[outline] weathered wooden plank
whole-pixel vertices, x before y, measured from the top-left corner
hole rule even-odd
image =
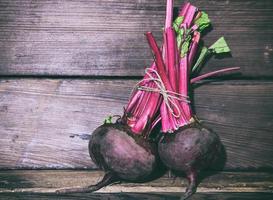
[[[6,0],[0,2],[0,75],[78,75],[83,76],[94,75],[137,76],[143,74],[143,68],[151,62],[151,54],[143,34],[146,31],[153,31],[157,38],[161,38],[161,31],[164,22],[165,8],[165,1],[161,0],[125,1],[116,0],[74,1],[62,0],[56,1]],[[205,71],[227,66],[240,66],[244,76],[267,76],[272,77],[273,73],[272,39],[273,4],[272,0],[246,0],[229,1],[223,0],[195,1],[191,2],[208,13],[213,23],[214,30],[205,37],[208,46],[220,36],[225,36],[232,50],[232,58],[220,60],[213,59]],[[183,1],[176,1],[176,6],[181,5]]]
[[[181,195],[182,194],[176,193],[151,193],[147,194],[133,193],[127,193],[105,194],[79,194],[63,195],[41,194],[27,194],[9,193],[7,194],[1,194],[0,198],[4,200],[6,199],[13,200],[27,200],[31,199],[48,200],[56,200],[54,199],[63,200],[72,200],[76,199],[81,200],[167,200],[165,199],[172,200],[179,200]],[[265,200],[272,200],[273,194],[271,193],[207,193],[201,194],[199,193],[190,198],[192,200],[228,200],[232,199],[241,200],[258,200],[256,199]]]
[[[66,188],[85,187],[98,181],[103,175],[103,171],[63,170],[9,170],[0,172],[0,196],[2,193],[15,192],[20,193],[24,192],[41,193],[54,193],[57,189]],[[203,179],[198,188],[198,192],[204,193],[213,192],[219,193],[228,192],[273,192],[273,173],[251,172],[223,172],[221,173],[212,175]],[[136,192],[141,193],[179,193],[185,190],[187,183],[186,179],[176,179],[165,177],[145,183],[126,183],[111,185],[98,191],[100,193],[111,193],[128,192],[132,193]]]
[[[44,79],[1,79],[0,84],[0,161],[0,168],[95,168],[88,155],[87,147],[89,134],[100,125],[105,117],[112,114],[122,114],[123,108],[127,101],[131,89],[137,80],[98,80]],[[218,133],[226,148],[227,156],[226,169],[273,169],[273,137],[272,133],[273,123],[273,82],[260,81],[256,82],[238,81],[227,81],[204,85],[195,89],[195,101],[197,116]]]

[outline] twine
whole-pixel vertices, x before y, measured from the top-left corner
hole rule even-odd
[[[151,68],[147,68],[146,67],[145,72],[149,77],[150,78],[146,78],[137,83],[136,89],[149,92],[157,92],[161,94],[162,94],[164,102],[172,115],[177,118],[181,116],[181,112],[174,100],[182,101],[190,104],[189,97],[178,93],[167,90],[166,89],[162,80],[160,76],[156,70]],[[156,88],[144,86],[140,86],[141,83],[145,81],[153,81],[156,85],[157,86]],[[178,111],[178,114],[176,115],[172,106]],[[149,71],[153,72],[154,73],[156,77],[153,76]]]

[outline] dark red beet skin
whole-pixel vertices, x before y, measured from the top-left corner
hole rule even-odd
[[[91,192],[98,190],[103,187],[115,182],[125,181],[132,182],[145,182],[161,176],[165,169],[161,163],[157,150],[156,144],[151,142],[139,135],[134,135],[130,130],[128,126],[120,123],[116,123],[114,124],[104,124],[99,127],[93,132],[89,142],[89,153],[91,158],[96,165],[105,172],[103,179],[96,184],[83,188],[72,188],[57,190],[57,193]]]
[[[185,173],[187,178],[189,181],[189,185],[183,198],[185,199],[192,195],[196,191],[197,183],[197,176],[200,171],[209,167],[213,165],[217,161],[221,151],[221,143],[218,136],[214,133],[203,127],[199,125],[193,125],[190,127],[184,127],[178,130],[174,133],[168,133],[163,136],[158,145],[158,152],[160,157],[162,161],[167,167],[173,171],[177,172],[181,172]]]
[[[158,166],[159,158],[157,152],[156,145],[148,141],[141,136],[130,134],[130,132],[126,125],[116,124],[106,124],[97,128],[93,133],[90,140],[89,145],[89,152],[92,159],[97,165],[106,172],[112,173],[115,177],[122,180],[131,181],[141,181],[149,178]]]

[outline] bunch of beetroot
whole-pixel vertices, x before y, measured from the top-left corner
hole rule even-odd
[[[194,83],[208,77],[221,73],[239,69],[235,67],[224,69],[198,76],[197,75],[205,60],[214,54],[226,53],[230,51],[223,37],[209,47],[201,46],[200,41],[202,31],[211,25],[208,15],[189,3],[185,3],[180,9],[178,17],[173,21],[173,0],[167,0],[166,19],[163,34],[163,47],[158,46],[151,32],[146,33],[147,40],[154,55],[154,62],[146,69],[144,78],[137,84],[132,93],[123,115],[113,122],[109,119],[94,131],[89,143],[89,150],[92,160],[102,169],[106,172],[104,178],[98,183],[82,189],[67,189],[58,192],[91,192],[117,181],[127,181],[138,182],[150,180],[159,170],[162,162],[172,171],[185,173],[189,183],[184,198],[185,199],[192,195],[196,190],[198,173],[203,169],[209,167],[218,157],[221,146],[218,136],[202,126],[198,121],[191,108],[191,100],[188,93]],[[153,142],[150,138],[150,134],[157,125],[161,125],[161,131],[155,134],[162,135],[159,142]]]

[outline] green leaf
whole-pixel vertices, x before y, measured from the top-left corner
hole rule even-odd
[[[175,19],[174,23],[178,25],[181,25],[182,21],[183,23],[184,17],[185,16],[179,16]]]
[[[208,14],[202,11],[202,13],[200,17],[195,21],[195,23],[198,27],[198,30],[201,32],[210,25],[211,22],[208,16]]]
[[[179,29],[177,33],[177,46],[180,47],[183,40],[183,37],[184,29]]]
[[[192,37],[191,36],[189,33],[190,33],[190,30],[186,30],[186,36],[185,40],[182,40],[181,52],[180,56],[183,57],[188,53]]]
[[[200,66],[208,55],[215,54],[225,53],[230,52],[230,49],[227,44],[224,38],[225,37],[221,37],[212,45],[208,48],[207,47],[203,47],[199,56],[195,64],[192,69],[192,73],[193,72],[198,68],[200,67]]]
[[[185,16],[181,16],[177,17],[173,23],[173,27],[176,33],[178,33],[180,29],[179,28],[179,27],[183,21],[184,17]]]
[[[209,53],[208,48],[204,46],[201,50],[200,54],[195,64],[192,69],[192,72],[194,72],[203,62],[206,57]]]
[[[180,47],[181,45],[182,40],[182,36],[180,35],[178,35],[177,38],[177,46]]]
[[[213,53],[218,54],[223,53],[227,53],[231,51],[226,42],[224,38],[225,37],[222,37],[218,39],[214,44],[209,47],[210,51],[211,49]]]
[[[191,40],[191,36],[189,35],[188,35],[185,40],[182,44],[181,48],[181,52],[180,56],[183,58],[187,53],[189,50],[189,48]]]
[[[104,124],[113,124],[112,120],[112,116],[107,116],[104,120]]]

